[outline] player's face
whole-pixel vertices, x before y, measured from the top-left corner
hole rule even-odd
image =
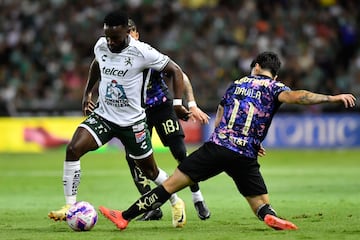
[[[126,26],[116,26],[112,27],[104,25],[104,31],[107,42],[108,48],[109,48],[111,52],[118,53],[122,51],[127,45],[128,31],[128,27]]]

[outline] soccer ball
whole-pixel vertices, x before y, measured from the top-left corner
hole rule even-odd
[[[97,217],[97,212],[93,206],[88,202],[84,201],[79,201],[81,202],[77,202],[71,206],[66,216],[66,220],[69,226],[75,231],[88,231],[92,229],[95,225],[97,223],[98,215]]]

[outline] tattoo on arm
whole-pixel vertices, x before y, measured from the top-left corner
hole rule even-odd
[[[304,90],[299,90],[298,92],[299,94],[298,99],[298,103],[303,105],[316,104],[320,103],[329,102],[330,101],[330,97],[326,95],[314,93]]]

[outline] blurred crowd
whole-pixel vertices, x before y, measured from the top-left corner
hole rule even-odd
[[[40,1],[22,0],[0,0],[0,115],[49,114],[81,114],[81,101],[89,65],[93,57],[93,47],[99,36],[103,34],[102,23],[105,14],[114,9],[120,9],[128,12],[130,17],[137,23],[141,40],[150,44],[176,61],[189,76],[192,82],[198,105],[208,112],[215,112],[219,100],[228,84],[236,78],[249,73],[251,60],[257,53],[268,50],[275,51],[280,55],[283,65],[278,78],[293,89],[305,89],[322,93],[335,94],[345,92],[352,92],[360,99],[360,42],[359,38],[360,8],[360,1],[354,0],[217,0],[116,0],[44,0]],[[281,111],[311,112],[342,111],[342,106],[332,107],[325,105],[319,105],[314,107],[294,107],[284,106]]]

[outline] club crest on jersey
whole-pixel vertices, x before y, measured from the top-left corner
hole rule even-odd
[[[146,131],[144,130],[140,132],[136,132],[135,135],[136,143],[139,143],[145,140],[146,138]]]
[[[105,98],[105,103],[112,106],[119,107],[124,107],[129,106],[129,104],[128,99],[122,86],[123,85],[118,84],[116,80],[112,80],[111,82],[107,84],[107,86]]]
[[[126,57],[125,60],[125,66],[129,66],[128,65],[132,66],[133,64],[132,63],[133,59],[129,57]]]

